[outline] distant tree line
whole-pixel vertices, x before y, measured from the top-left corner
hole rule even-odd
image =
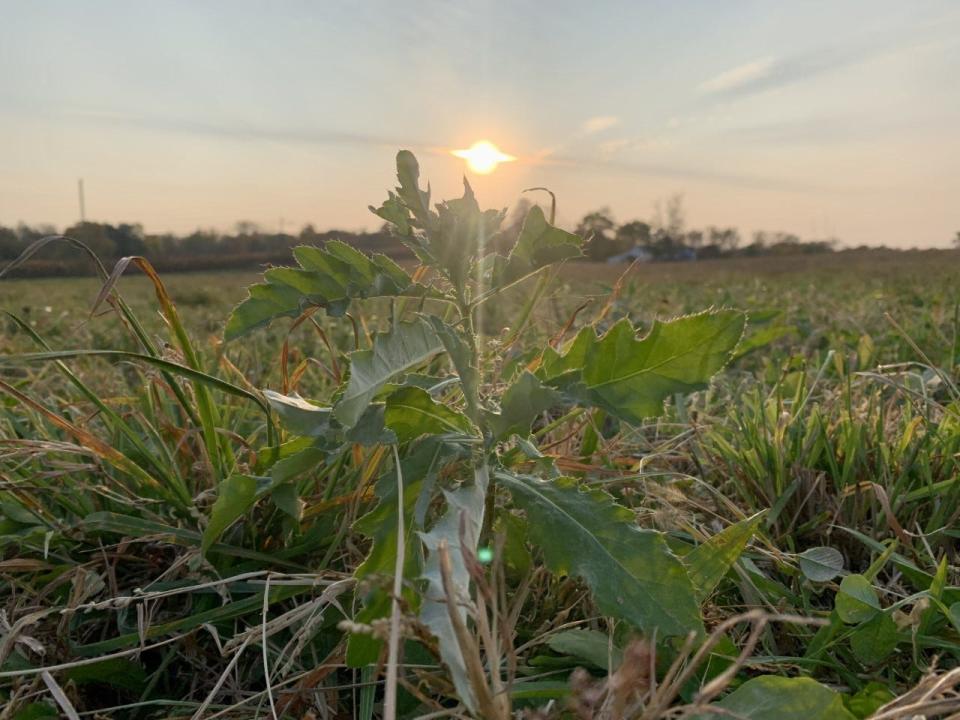
[[[145,256],[160,271],[170,272],[223,269],[251,269],[273,264],[290,264],[292,247],[303,244],[317,245],[333,239],[340,239],[366,252],[383,252],[399,259],[407,255],[405,248],[384,230],[373,232],[357,232],[334,230],[319,232],[310,224],[295,234],[263,231],[255,223],[243,221],[236,224],[232,234],[200,229],[188,235],[150,234],[144,232],[142,225],[123,223],[116,226],[107,223],[81,222],[65,229],[61,235],[83,242],[108,266],[121,257],[132,255]],[[68,243],[54,241],[15,270],[15,276],[73,275],[91,273],[91,260]],[[15,228],[0,226],[0,267],[17,258],[33,243],[46,236],[61,234],[53,227],[19,225]]]
[[[122,256],[144,255],[162,272],[201,270],[259,268],[265,265],[290,263],[290,249],[300,244],[319,244],[337,238],[367,252],[382,252],[400,260],[410,254],[385,228],[370,233],[339,230],[318,231],[310,224],[296,234],[264,231],[253,222],[238,222],[231,233],[199,229],[188,235],[146,233],[141,224],[81,222],[65,229],[62,234],[83,242],[108,265]],[[736,228],[708,227],[704,229],[687,229],[681,195],[656,205],[654,215],[650,220],[632,220],[618,225],[607,208],[585,214],[575,230],[587,239],[587,257],[593,261],[628,260],[667,261],[830,252],[836,247],[836,239],[802,240],[794,234],[779,232],[755,232],[747,242]],[[51,243],[16,270],[16,275],[29,276],[88,274],[91,270],[90,260],[67,243]],[[0,265],[7,265],[38,239],[58,233],[54,227],[19,225],[14,228],[0,226]],[[525,197],[513,208],[493,246],[506,254],[518,236],[531,203]]]
[[[669,261],[769,255],[788,255],[832,252],[839,243],[835,238],[804,240],[792,233],[759,231],[753,233],[749,241],[745,241],[737,228],[708,226],[704,229],[687,229],[681,195],[675,195],[667,200],[665,204],[657,203],[653,217],[650,221],[632,220],[619,225],[615,222],[609,209],[604,208],[587,214],[578,224],[577,233],[589,239],[587,250],[591,259],[598,261],[634,258],[653,261]]]

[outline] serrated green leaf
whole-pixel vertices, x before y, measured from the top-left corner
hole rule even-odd
[[[545,385],[532,373],[524,371],[514,383],[504,392],[501,403],[501,411],[497,414],[488,414],[487,419],[497,439],[504,439],[514,434],[524,437],[529,433],[532,421],[541,413],[559,403],[563,397],[559,392]]]
[[[412,152],[406,150],[400,150],[396,157],[397,176],[399,184],[397,191],[399,197],[414,216],[420,223],[421,227],[427,225],[430,214],[430,190],[423,191],[419,187],[419,164]]]
[[[599,339],[581,331],[565,356],[551,356],[544,370],[551,383],[569,391],[582,403],[595,405],[628,422],[639,423],[645,418],[662,415],[664,399],[676,394],[684,394],[705,388],[712,376],[727,364],[741,337],[745,326],[745,314],[732,310],[717,310],[684,317],[666,322],[655,321],[649,333],[641,340],[636,340],[636,330],[625,317]],[[576,373],[578,363],[583,368]]]
[[[410,386],[399,388],[387,398],[385,412],[385,425],[396,433],[397,442],[403,443],[425,434],[435,434],[456,433],[468,435],[476,434],[476,430],[465,415],[445,405],[435,402],[429,393],[417,387]]]
[[[266,326],[274,319],[282,316],[297,317],[301,312],[301,293],[294,288],[286,285],[263,283],[248,287],[248,297],[235,307],[227,321],[224,333],[225,340],[230,341],[260,327]]]
[[[409,212],[402,199],[392,192],[388,192],[388,198],[380,207],[368,206],[368,209],[394,227],[397,234],[405,238],[411,234],[411,228]]]
[[[586,326],[580,330],[574,338],[567,344],[562,353],[555,350],[551,347],[545,348],[539,374],[543,377],[549,379],[555,379],[565,374],[573,372],[579,373],[583,367],[589,350],[597,341],[596,335],[592,327]]]
[[[815,582],[826,582],[837,576],[843,571],[844,563],[842,554],[834,548],[822,547],[810,548],[797,556],[801,571],[806,578]]]
[[[455,287],[462,287],[468,280],[472,263],[486,251],[492,237],[498,229],[505,215],[505,211],[481,210],[468,181],[464,177],[464,193],[461,198],[443,202],[437,205],[436,223],[427,232],[430,253],[436,260],[437,265]]]
[[[390,332],[374,335],[372,349],[356,351],[350,354],[350,376],[346,387],[333,408],[333,414],[345,428],[354,426],[377,392],[392,378],[398,374],[413,369],[445,348],[429,324],[420,319],[415,321],[397,323]]]
[[[201,553],[205,555],[211,546],[229,526],[245,513],[255,502],[257,495],[257,483],[255,478],[245,475],[237,474],[228,477],[219,484],[217,498],[211,510],[209,521],[203,532],[201,547]]]
[[[702,624],[693,585],[682,562],[670,551],[662,533],[636,528],[633,512],[615,503],[608,494],[595,490],[584,492],[571,477],[545,481],[530,477],[497,472],[497,480],[512,493],[515,503],[527,513],[529,536],[542,550],[548,567],[554,572],[582,578],[590,588],[596,603],[602,613],[624,619],[649,634],[656,629],[659,636],[684,635],[691,631],[702,632]]]
[[[755,720],[854,720],[854,716],[846,709],[841,695],[810,678],[787,678],[775,676],[762,676],[751,679],[716,704],[726,712],[722,713],[707,713],[696,716],[698,720],[717,720],[733,716]]]
[[[692,550],[684,559],[692,583],[697,593],[697,597],[702,601],[708,597],[740,556],[749,540],[757,530],[764,513],[760,512],[726,528]]]
[[[859,626],[850,637],[851,648],[856,658],[865,665],[875,665],[887,657],[895,648],[897,644],[897,629],[895,621],[886,613],[878,613]]]
[[[863,575],[853,574],[843,578],[838,592],[835,599],[836,610],[841,620],[849,624],[857,624],[868,620],[880,611],[880,604],[875,590],[871,584]]]
[[[582,256],[582,239],[578,236],[551,225],[546,219],[540,206],[534,205],[528,212],[517,240],[508,257],[497,256],[494,263],[492,282],[493,287],[505,286],[515,282],[548,265],[564,260]]]
[[[479,373],[472,360],[472,353],[463,338],[458,335],[451,326],[442,321],[438,316],[426,316],[425,320],[430,324],[450,358],[457,372],[464,390],[464,395],[468,398],[476,396],[479,388]]]
[[[264,274],[265,282],[251,286],[248,290],[248,297],[233,310],[227,323],[224,336],[227,341],[235,339],[280,317],[296,318],[308,307],[321,307],[334,316],[343,315],[352,299],[375,297],[441,297],[436,291],[415,283],[405,271],[387,257],[379,254],[369,257],[341,241],[330,241],[322,248],[310,246],[299,246],[292,251],[300,267],[293,268],[281,267],[268,269]]]

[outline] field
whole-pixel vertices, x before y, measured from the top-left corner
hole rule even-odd
[[[371,335],[416,327],[418,313],[452,319],[437,296],[350,301],[345,314],[290,315],[224,344],[224,322],[260,273],[198,273],[162,277],[165,291],[131,265],[91,315],[102,279],[0,280],[2,406],[0,410],[0,718],[89,717],[134,718],[508,717],[520,711],[531,717],[868,717],[954,716],[960,640],[960,578],[955,555],[960,499],[960,295],[956,252],[874,252],[791,258],[614,267],[571,262],[510,287],[454,327],[475,326],[477,386],[449,390],[453,375],[437,358],[405,363],[394,379],[363,390],[367,406],[348,406],[360,377],[354,347],[389,354]],[[659,318],[659,338],[742,315],[707,308],[743,310],[749,319],[716,363],[706,355],[665,380],[653,418],[636,397],[601,396],[600,384],[561,355],[580,327],[617,328],[626,317],[642,338]],[[461,380],[472,372],[447,345]],[[473,507],[470,494],[482,481],[487,494]]]

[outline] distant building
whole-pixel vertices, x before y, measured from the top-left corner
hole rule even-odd
[[[638,246],[636,246],[627,251],[607,258],[606,262],[609,264],[618,264],[636,261],[643,262],[649,262],[653,260],[653,255],[647,250]]]

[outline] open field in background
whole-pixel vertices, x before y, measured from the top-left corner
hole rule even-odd
[[[544,339],[560,331],[578,308],[581,323],[603,315],[600,328],[628,315],[638,326],[715,306],[744,309],[751,319],[737,358],[709,387],[637,427],[603,426],[589,454],[574,421],[548,429],[540,444],[585,483],[608,490],[635,511],[641,525],[666,531],[675,539],[700,541],[762,510],[768,514],[744,556],[703,607],[708,630],[748,606],[827,622],[822,628],[796,623],[760,634],[741,675],[807,673],[844,694],[846,711],[861,718],[922,680],[933,667],[954,668],[960,658],[960,573],[955,552],[960,514],[960,283],[960,252],[849,252],[813,256],[638,265],[626,276],[612,305],[611,288],[626,267],[567,263],[540,306],[528,332]],[[305,718],[320,703],[335,717],[352,717],[342,708],[374,707],[369,675],[345,667],[340,622],[356,601],[346,594],[344,615],[322,588],[356,570],[371,542],[351,524],[376,504],[368,487],[379,458],[361,449],[322,476],[299,480],[304,522],[298,525],[265,501],[231,529],[206,561],[197,552],[206,519],[193,508],[210,506],[213,490],[200,465],[196,427],[172,410],[156,369],[82,357],[68,363],[85,390],[51,363],[0,368],[0,380],[39,404],[32,407],[5,393],[0,402],[0,632],[23,619],[14,637],[0,646],[0,693],[12,719],[52,717],[41,675],[16,676],[18,670],[113,654],[178,637],[172,643],[67,670],[58,680],[81,711],[116,707],[108,717],[208,717],[269,717],[274,700],[280,717]],[[504,581],[532,591],[521,607],[517,662],[531,689],[513,700],[518,707],[568,695],[570,670],[584,664],[597,677],[604,675],[606,646],[547,642],[563,622],[613,635],[615,655],[628,640],[596,612],[580,583],[536,572],[526,552],[515,549]],[[225,318],[259,273],[221,272],[162,277],[206,372],[242,387],[281,389],[280,355],[288,323],[281,321],[224,348],[219,344]],[[0,309],[17,315],[52,348],[136,349],[132,334],[106,304],[89,317],[100,282],[75,279],[0,280]],[[288,387],[318,401],[329,401],[338,362],[327,347],[351,350],[355,334],[319,315],[317,327],[305,323],[291,335]],[[241,466],[255,469],[266,435],[262,414],[252,402],[213,391],[223,429]],[[159,490],[135,475],[115,487],[106,480],[120,473],[102,451],[88,451],[48,410],[183,486]],[[129,269],[117,288],[159,347],[168,339],[150,280]],[[482,316],[483,330],[493,337],[506,333],[530,289],[529,284],[511,290]],[[317,575],[321,585],[283,585],[265,602],[261,576],[222,587],[218,579],[267,569]],[[410,717],[420,707],[416,692],[443,690],[445,680],[431,675],[435,659],[418,645],[407,660],[424,666],[418,682],[412,676],[401,699]],[[0,320],[0,353],[38,351],[37,341],[5,315]],[[862,574],[867,587],[843,590],[832,554],[815,567],[797,555],[822,545],[840,551],[844,574]],[[172,591],[147,603],[109,603],[136,588]],[[358,333],[382,326],[388,304],[356,317]],[[145,444],[139,448],[88,396],[93,393]],[[730,655],[747,640],[749,627],[724,637]],[[259,645],[263,619],[281,617],[264,649]],[[267,697],[263,664],[269,665],[276,698]],[[147,461],[143,453],[162,445],[168,454]],[[844,616],[840,596],[856,605]]]
[[[863,311],[887,309],[902,299],[914,302],[924,294],[926,283],[948,282],[960,266],[960,251],[848,251],[835,254],[690,262],[636,264],[627,278],[631,288],[625,301],[643,297],[644,305],[635,304],[630,310],[669,316],[702,308],[712,303],[729,303],[747,309],[778,307],[786,314],[820,306],[827,318],[837,309],[828,307],[861,297]],[[118,328],[108,320],[89,320],[89,313],[102,285],[96,278],[13,279],[0,281],[0,309],[30,317],[38,329],[84,346],[88,339],[107,338]],[[189,329],[200,338],[220,334],[228,311],[245,296],[247,286],[261,278],[258,271],[222,271],[162,275],[163,281]],[[554,294],[568,302],[591,298],[602,299],[627,266],[574,262],[562,269]],[[120,280],[119,287],[129,303],[155,331],[161,325],[152,286],[147,278],[131,270]],[[782,306],[783,291],[790,293],[791,305]],[[644,304],[659,294],[659,307]],[[15,335],[5,334],[5,342],[18,343]],[[512,307],[505,303],[500,312],[508,316]]]

